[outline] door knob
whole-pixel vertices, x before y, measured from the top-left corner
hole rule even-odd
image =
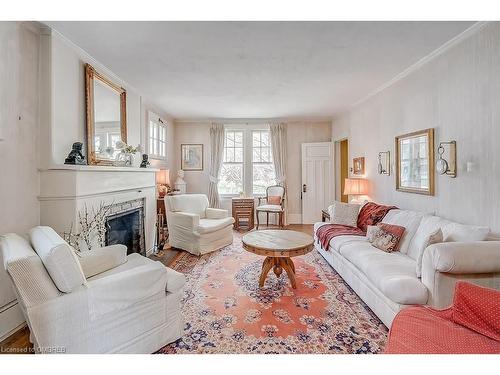
[[[302,189],[303,192],[305,193],[307,191],[307,187],[306,184],[303,184]]]

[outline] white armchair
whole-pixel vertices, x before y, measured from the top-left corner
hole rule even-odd
[[[228,210],[209,208],[208,198],[202,194],[182,194],[182,195],[165,196],[165,205],[169,235],[169,241],[171,246],[185,250],[195,255],[201,255],[219,249],[232,243],[233,237],[232,226],[235,220],[229,216]]]
[[[13,282],[20,306],[30,329],[30,338],[37,353],[151,353],[181,337],[183,328],[180,306],[185,280],[185,276],[138,254],[126,255],[126,246],[115,245],[83,253],[79,257],[50,227],[35,227],[30,233],[31,244],[21,236],[14,234],[0,235],[0,247],[7,272]]]

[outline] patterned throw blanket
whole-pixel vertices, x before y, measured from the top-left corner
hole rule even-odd
[[[397,207],[380,205],[373,202],[369,202],[362,207],[359,213],[357,223],[357,227],[337,224],[327,224],[322,226],[317,230],[316,234],[318,238],[318,242],[324,250],[328,250],[331,239],[337,236],[346,235],[365,236],[366,234],[367,226],[371,225],[375,225],[380,222],[390,210],[398,208]]]

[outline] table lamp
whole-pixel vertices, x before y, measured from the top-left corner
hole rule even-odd
[[[156,181],[158,192],[158,196],[161,198],[165,196],[170,190],[169,170],[167,169],[160,169],[156,174]]]
[[[353,196],[367,195],[368,193],[368,181],[367,179],[359,178],[346,178],[345,181],[343,194],[346,195],[355,195]],[[353,198],[352,202],[357,202],[357,200]]]

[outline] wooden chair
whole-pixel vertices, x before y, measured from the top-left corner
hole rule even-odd
[[[280,228],[284,228],[284,211],[285,189],[283,186],[276,185],[267,187],[265,197],[259,197],[258,207],[256,208],[257,226],[257,231],[259,228],[259,212],[265,212],[267,217],[267,226],[269,226],[269,215],[270,213],[278,215],[278,224]],[[273,197],[280,197],[280,203],[272,202]],[[262,199],[266,201],[265,204],[261,204]]]

